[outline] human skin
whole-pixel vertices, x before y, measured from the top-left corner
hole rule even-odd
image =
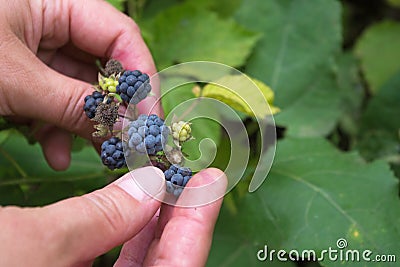
[[[90,139],[94,127],[82,112],[83,98],[92,92],[90,83],[95,81],[97,71],[93,63],[95,58],[113,58],[119,60],[126,69],[138,69],[151,75],[156,71],[151,55],[141,37],[139,28],[132,20],[101,0],[14,0],[3,2],[0,8],[0,70],[3,76],[0,80],[0,116],[6,116],[15,122],[30,125],[35,131],[35,136],[41,145],[46,159],[50,166],[57,170],[66,169],[70,163],[71,133]],[[147,167],[132,171],[109,186],[83,196],[67,199],[45,207],[23,208],[12,206],[0,207],[0,266],[90,266],[95,258],[116,246],[125,243],[115,266],[203,266],[206,262],[212,239],[212,234],[222,199],[198,208],[180,208],[166,205],[145,193],[137,184],[132,177],[146,178],[152,185],[151,195],[161,199],[165,191],[163,174],[157,168]],[[226,178],[222,172],[216,169],[207,169],[195,175],[187,185],[194,187],[217,181],[216,185],[222,197],[226,186]],[[143,112],[147,111],[159,94],[155,90],[155,96],[147,98],[138,107]],[[161,115],[161,108],[157,105],[153,111]],[[180,198],[191,198],[184,190]]]
[[[2,59],[0,70],[6,78],[0,79],[0,115],[11,117],[16,121],[28,124],[37,130],[36,137],[42,146],[44,154],[50,166],[57,170],[67,169],[70,162],[71,132],[90,139],[93,131],[93,124],[82,114],[83,98],[94,90],[89,82],[94,82],[97,77],[97,70],[94,64],[96,58],[113,58],[121,61],[125,69],[138,69],[152,76],[156,71],[152,57],[141,36],[138,26],[128,17],[119,12],[103,1],[99,0],[81,1],[64,1],[17,0],[4,2],[0,9],[0,55]],[[154,102],[159,93],[154,89],[155,94],[139,104],[139,109],[144,113]],[[161,108],[157,105],[153,113],[161,113]]]

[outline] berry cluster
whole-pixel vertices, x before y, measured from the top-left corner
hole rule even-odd
[[[149,83],[149,77],[147,74],[143,73],[138,70],[133,71],[126,71],[120,76],[118,80],[118,84],[116,87],[116,92],[121,96],[122,100],[135,105],[145,98],[151,90],[151,86]]]
[[[107,63],[99,77],[98,83],[93,93],[85,97],[84,111],[87,117],[96,122],[95,129],[93,136],[103,138],[111,133],[111,137],[101,144],[101,159],[103,164],[112,170],[122,168],[126,166],[127,159],[131,152],[148,155],[148,163],[165,171],[167,192],[175,196],[179,196],[192,176],[190,168],[180,167],[183,163],[183,154],[181,150],[181,144],[192,138],[190,124],[184,121],[174,122],[171,128],[165,124],[164,120],[154,114],[148,115],[142,114],[138,116],[136,120],[131,121],[126,128],[121,131],[114,131],[113,128],[119,117],[119,105],[135,105],[147,97],[151,89],[148,75],[138,70],[124,70],[120,62],[111,58]],[[174,148],[165,143],[171,135],[176,147]],[[123,137],[127,138],[125,142]]]
[[[85,97],[85,103],[83,107],[85,113],[88,118],[98,123],[94,126],[96,130],[93,134],[94,137],[106,137],[110,131],[113,136],[113,127],[119,116],[118,111],[121,103],[128,105],[133,98],[132,103],[136,104],[145,98],[151,90],[151,86],[149,83],[149,76],[141,71],[137,70],[132,71],[124,70],[120,62],[114,59],[112,59],[107,62],[104,70],[102,71],[105,76],[99,74],[98,84],[92,94]],[[123,157],[122,142],[120,138],[116,141],[116,137],[112,137],[103,143],[101,157],[104,164],[111,169],[120,168],[125,167],[125,158]],[[122,89],[126,84],[133,85],[135,92],[131,94],[133,88],[129,88],[129,94],[126,90],[127,95],[120,91],[121,88],[120,83],[122,83]]]
[[[148,116],[143,114],[138,117],[138,120],[133,121],[129,124],[128,135],[129,139],[128,143],[128,147],[140,153],[146,153],[149,155],[154,155],[158,152],[163,151],[163,146],[168,137],[169,132],[169,128],[165,125],[163,120],[154,114]]]
[[[192,176],[192,172],[190,168],[185,167],[181,167],[178,165],[174,165],[169,166],[171,167],[165,171],[164,174],[166,181],[166,188],[167,192],[176,195],[174,196],[179,196],[183,190],[183,189],[191,178]]]
[[[97,106],[104,100],[104,96],[102,93],[95,91],[90,95],[87,95],[84,100],[85,102],[83,109],[84,109],[85,113],[88,118],[92,119],[95,117]]]
[[[101,148],[101,157],[103,164],[112,170],[121,168],[125,166],[126,165],[125,158],[123,150],[123,142],[117,137],[112,137],[106,141],[102,143]]]

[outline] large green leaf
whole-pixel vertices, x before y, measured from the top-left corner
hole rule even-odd
[[[400,55],[399,51],[400,43],[400,23],[389,21],[386,21],[379,23],[372,26],[366,30],[356,44],[355,53],[360,58],[363,71],[372,91],[375,92],[392,76],[398,71],[400,70]]]
[[[259,94],[255,95],[253,90],[250,90],[246,87],[249,83],[249,77],[242,75],[229,75],[223,77],[214,83],[207,84],[199,93],[201,96],[213,98],[225,103],[235,110],[242,112],[250,116],[257,116],[261,118],[279,112],[279,108],[274,106],[273,105],[274,93],[267,85],[260,81],[253,79],[252,80],[262,95]],[[223,84],[225,86],[220,86],[219,84]],[[269,108],[267,105],[268,102]]]
[[[292,261],[282,262],[276,261],[267,263],[257,260],[257,250],[262,248],[255,248],[254,244],[250,240],[244,242],[235,235],[230,236],[225,233],[222,233],[221,229],[217,229],[216,233],[214,237],[210,254],[208,259],[207,266],[212,267],[240,267],[244,266],[248,267],[253,266],[285,267],[294,267],[298,266]]]
[[[399,106],[400,100],[400,71],[394,77],[387,82],[369,102],[365,111],[361,119],[361,123],[359,135],[359,142],[356,147],[361,151],[362,155],[369,160],[380,158],[386,159],[395,164],[400,165],[400,154],[399,150],[400,146],[400,110]]]
[[[371,250],[374,256],[378,254],[394,254],[399,260],[400,254],[400,203],[398,195],[398,181],[384,162],[365,163],[356,153],[344,153],[337,150],[324,139],[289,139],[279,142],[274,164],[268,177],[261,188],[254,193],[248,194],[239,202],[236,215],[223,209],[216,230],[216,238],[226,240],[226,246],[221,242],[212,255],[223,253],[228,257],[241,251],[237,248],[231,248],[231,236],[240,241],[238,246],[250,246],[254,254],[247,254],[248,257],[254,257],[258,250],[267,244],[269,249],[302,250],[314,250],[318,253],[330,247],[337,250],[336,241],[340,238],[345,238],[348,243],[347,249]],[[321,264],[328,266],[398,266],[396,263],[375,263],[371,262],[359,264],[352,262],[335,262],[326,260]],[[229,251],[223,250],[229,247]]]
[[[47,165],[39,145],[29,145],[24,137],[16,132],[12,132],[2,143],[0,150],[0,189],[3,193],[0,196],[0,205],[16,204],[21,205],[43,205],[77,194],[81,194],[98,188],[105,185],[107,182],[105,169],[102,165],[100,159],[95,150],[91,147],[85,147],[80,151],[72,154],[72,158],[71,165],[68,170],[61,172],[54,171]],[[86,182],[90,179],[90,183]]]
[[[275,116],[277,126],[278,125],[288,127],[287,136],[293,136],[307,137],[314,136],[323,136],[328,134],[335,126],[343,111],[340,109],[341,105],[341,93],[337,87],[337,82],[335,78],[335,74],[330,71],[320,72],[320,75],[315,78],[295,101],[288,106],[284,107],[279,107],[283,110]],[[278,92],[277,94],[276,102],[278,102]]]
[[[340,127],[348,136],[349,147],[351,147],[354,139],[357,133],[358,119],[359,121],[364,94],[364,90],[359,72],[358,63],[354,56],[349,53],[341,55],[338,59],[337,81],[341,94],[340,111],[342,111],[342,116],[340,122]]]
[[[302,0],[273,0],[269,1],[257,0],[245,0],[237,14],[237,21],[251,29],[263,32],[263,37],[257,44],[254,51],[246,66],[246,72],[263,81],[275,91],[276,99],[275,103],[282,111],[276,118],[277,125],[288,126],[288,134],[294,136],[308,136],[325,135],[331,130],[338,118],[339,110],[339,94],[335,80],[334,70],[335,66],[333,59],[340,50],[341,37],[340,18],[341,9],[338,1],[330,0],[318,0],[314,1]]]
[[[200,1],[196,0],[187,0],[183,2],[189,2],[189,4],[194,5],[198,7],[207,9],[217,13],[222,17],[227,17],[231,16],[240,5],[243,0],[222,0],[218,1],[212,0],[204,0]],[[148,1],[143,11],[143,19],[145,20],[159,14],[160,13],[171,7],[181,5],[183,1],[177,0],[163,0],[161,1]],[[137,0],[130,0],[135,1]]]
[[[153,19],[142,24],[144,31],[152,34],[148,39],[148,44],[152,52],[158,67],[161,69],[176,63],[199,60],[206,60],[219,62],[234,66],[242,66],[251,51],[255,43],[259,39],[259,35],[246,29],[239,25],[231,19],[221,19],[215,13],[199,7],[193,3],[189,3],[184,5],[174,6],[160,13]]]

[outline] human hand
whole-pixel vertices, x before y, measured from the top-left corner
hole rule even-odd
[[[15,121],[28,124],[34,129],[38,128],[35,137],[41,145],[46,159],[51,167],[57,170],[67,169],[70,162],[71,132],[90,139],[93,131],[93,125],[83,113],[82,106],[84,97],[93,91],[91,83],[97,80],[97,71],[95,64],[95,58],[113,58],[119,60],[126,69],[138,69],[151,75],[156,71],[151,55],[143,41],[137,26],[130,18],[119,12],[105,1],[93,0],[78,1],[70,0],[60,1],[46,0],[42,1],[24,0],[16,0],[3,2],[0,9],[0,55],[2,62],[0,69],[2,76],[0,80],[0,115],[12,117]],[[138,105],[143,114],[153,105],[158,93],[154,92],[156,96],[147,98]],[[152,113],[161,113],[159,105]]]
[[[214,227],[222,201],[222,198],[205,206],[193,208],[181,208],[165,205],[160,208],[160,202],[144,193],[132,178],[151,186],[147,187],[149,194],[162,198],[165,191],[165,181],[162,173],[158,168],[144,167],[133,171],[105,188],[83,196],[71,198],[42,208],[34,208],[0,207],[0,266],[79,266],[90,266],[96,257],[125,242],[119,258],[116,263],[115,267],[138,266],[204,266],[209,252]],[[216,169],[206,169],[192,177],[188,185],[193,188],[213,182],[213,191],[222,196],[226,187],[226,178],[222,172]],[[185,189],[179,198],[190,198],[190,194],[185,194]]]

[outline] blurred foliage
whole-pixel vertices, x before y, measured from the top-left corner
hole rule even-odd
[[[359,0],[237,0],[205,1],[185,0],[107,0],[136,20],[160,70],[174,64],[192,60],[209,60],[228,64],[261,81],[274,92],[274,104],[282,111],[274,116],[278,127],[278,140],[275,160],[267,179],[258,191],[248,194],[246,182],[253,174],[259,144],[255,119],[248,114],[240,113],[249,133],[253,154],[242,181],[226,198],[216,228],[208,266],[256,266],[266,264],[273,267],[288,266],[360,266],[361,263],[324,261],[320,262],[257,262],[256,252],[266,244],[271,249],[313,249],[318,252],[336,245],[337,238],[346,238],[350,249],[368,249],[377,254],[394,254],[400,261],[400,216],[398,179],[400,172],[400,10],[398,0],[363,1]],[[96,152],[80,139],[76,139],[71,167],[66,172],[55,172],[48,167],[38,145],[28,145],[23,136],[12,130],[0,131],[0,204],[28,206],[48,204],[64,198],[85,193],[104,186],[119,175],[105,171]],[[194,144],[185,148],[193,158],[199,154],[197,147],[202,139],[208,137],[214,140],[218,147],[218,153],[213,165],[224,169],[231,147],[223,131],[212,121],[202,120],[192,126],[197,135]],[[167,115],[180,103],[196,97],[194,86],[207,87],[203,84],[181,86],[161,99]],[[118,248],[96,260],[95,266],[110,266],[118,252]],[[368,262],[368,266],[398,266],[394,263]],[[226,99],[225,103],[240,110],[240,101]],[[209,91],[210,96],[219,92]]]
[[[46,163],[39,144],[33,145],[28,145],[27,141],[19,132],[12,130],[0,132],[0,173],[1,177],[0,182],[0,190],[2,193],[0,199],[0,205],[6,205],[15,204],[29,206],[45,205],[69,197],[82,194],[102,187],[108,183],[106,170],[100,165],[100,160],[95,150],[91,147],[87,146],[83,147],[77,153],[73,153],[71,166],[67,171],[61,172],[57,172],[51,169]]]
[[[355,51],[361,62],[361,66],[367,81],[371,88],[372,92],[376,92],[386,81],[400,70],[400,53],[398,53],[400,45],[400,23],[389,21],[383,21],[372,26],[365,31],[358,41]]]

